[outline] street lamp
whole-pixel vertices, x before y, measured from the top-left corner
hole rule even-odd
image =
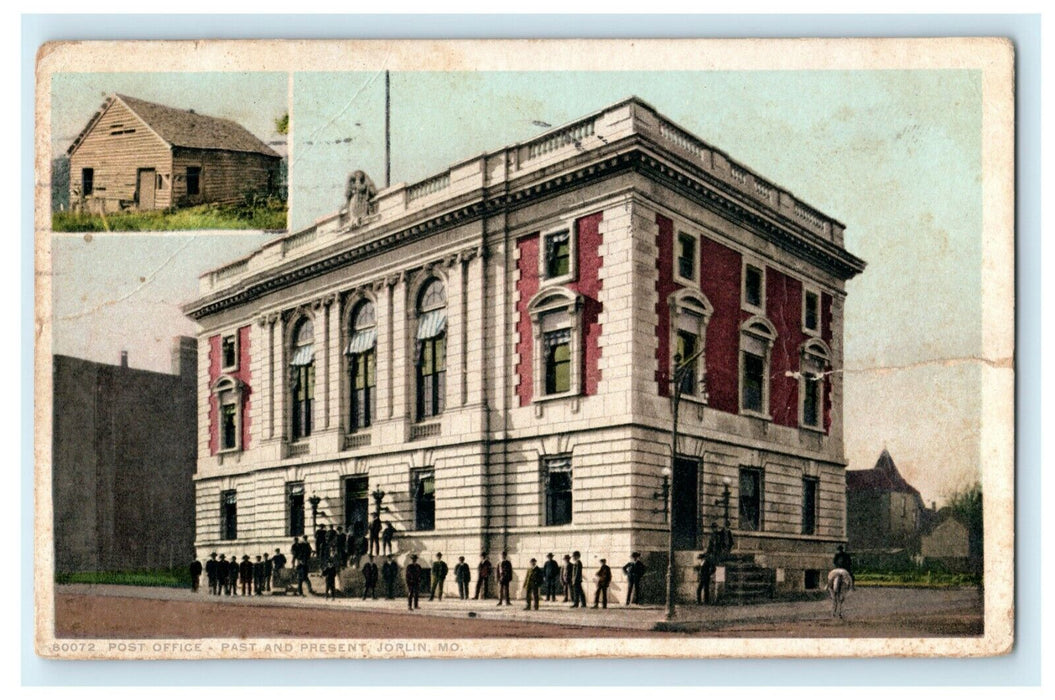
[[[683,391],[687,388],[685,380],[689,373],[695,371],[695,362],[703,353],[704,348],[700,349],[683,361],[679,353],[674,356],[674,370],[671,380],[672,386],[671,397],[672,411],[671,456],[670,474],[672,474],[676,464],[677,457],[679,405]],[[666,619],[671,621],[675,616],[674,542],[673,521],[673,497],[668,488],[667,509],[667,517],[669,525],[668,534],[668,564],[666,578]]]
[[[724,525],[726,530],[730,529],[729,507],[730,505],[730,487],[731,481],[729,477],[723,477],[722,481],[723,485],[723,491],[722,496],[714,500],[715,505],[720,505],[724,506]]]
[[[321,499],[313,492],[312,496],[308,499],[312,510],[312,530],[313,532],[317,530],[317,523],[318,509]]]
[[[386,493],[379,485],[371,494],[375,504],[375,518],[380,518],[383,509],[382,502],[386,495]]]

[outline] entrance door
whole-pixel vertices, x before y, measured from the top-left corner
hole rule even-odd
[[[151,210],[155,209],[156,169],[139,169],[137,179],[137,207],[142,210]]]
[[[345,527],[347,532],[351,533],[355,532],[361,537],[365,537],[369,520],[369,502],[368,477],[350,477],[345,480]]]
[[[700,548],[698,526],[698,484],[700,463],[696,460],[678,457],[675,461],[671,488],[672,508],[672,533],[674,548],[678,550],[695,550]]]

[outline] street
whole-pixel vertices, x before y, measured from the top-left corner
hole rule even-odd
[[[858,588],[846,598],[846,620],[832,620],[828,598],[741,606],[700,607],[682,604],[673,623],[664,623],[661,606],[610,606],[607,610],[569,609],[564,603],[544,603],[540,611],[525,611],[520,600],[499,609],[493,601],[422,600],[419,611],[407,612],[404,601],[343,599],[331,602],[319,597],[216,597],[181,589],[116,586],[65,585],[56,587],[56,638],[267,638],[338,638],[353,632],[357,637],[378,639],[652,637],[700,636],[705,637],[926,637],[982,635],[983,628],[981,590],[973,589]]]

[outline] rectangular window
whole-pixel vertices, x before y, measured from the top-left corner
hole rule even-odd
[[[764,373],[765,362],[764,358],[749,352],[743,352],[742,405],[742,410],[764,413]]]
[[[419,351],[417,397],[418,419],[424,419],[441,414],[444,410],[445,396],[445,363],[446,357],[445,334],[441,334],[434,337],[419,341]]]
[[[200,191],[201,167],[188,167],[186,171],[186,175],[187,195],[199,195]]]
[[[819,332],[819,298],[817,294],[810,291],[806,291],[804,297],[804,303],[803,322],[804,328],[808,331]]]
[[[544,458],[543,463],[546,496],[545,515],[545,526],[551,526],[564,525],[572,522],[572,464],[570,454]]]
[[[545,352],[545,391],[546,395],[566,393],[571,390],[571,356],[570,349],[571,333],[570,329],[561,329],[544,334]]]
[[[351,425],[353,429],[360,429],[368,427],[372,424],[372,418],[376,410],[376,355],[373,349],[350,356],[351,368],[352,402],[351,411]]]
[[[237,449],[238,445],[237,424],[237,407],[234,392],[226,392],[221,398],[220,414],[221,430],[221,450],[232,450]]]
[[[237,343],[236,334],[222,336],[222,369],[225,371],[237,369],[238,362]]]
[[[748,306],[761,309],[763,305],[763,273],[761,269],[751,265],[745,265],[744,293],[744,303]]]
[[[696,241],[695,237],[687,233],[682,232],[678,234],[677,245],[677,267],[678,275],[688,281],[696,281],[697,277],[696,273],[697,263]]]
[[[314,362],[306,365],[299,365],[292,367],[293,399],[292,436],[295,441],[310,436],[312,431],[312,420],[314,385],[315,381]]]
[[[681,394],[688,396],[697,396],[699,387],[697,367],[699,358],[693,358],[699,349],[699,338],[696,334],[682,330],[678,330],[676,340],[676,354],[675,359],[677,363],[676,370],[692,357],[691,367],[683,376],[681,382]]]
[[[568,229],[548,234],[544,237],[545,253],[545,262],[546,278],[560,277],[569,274],[570,270],[571,250],[570,234]]]
[[[303,482],[291,482],[286,484],[288,518],[287,531],[287,536],[303,536],[305,528],[305,492]]]
[[[820,419],[820,401],[821,389],[823,385],[823,379],[811,373],[805,373],[803,380],[803,387],[804,391],[803,400],[803,424],[810,427],[819,427]]]
[[[220,497],[220,539],[225,540],[233,540],[237,539],[237,495],[235,490],[222,491]]]
[[[803,479],[802,533],[809,535],[816,534],[818,497],[818,479],[808,477]]]
[[[94,168],[82,168],[82,192],[85,197],[92,194],[94,190]]]
[[[761,521],[761,472],[756,469],[741,469],[739,477],[739,526],[741,530],[756,531],[760,529]]]
[[[433,469],[421,469],[412,471],[412,490],[415,512],[415,529],[419,531],[430,531],[435,529],[435,478]]]

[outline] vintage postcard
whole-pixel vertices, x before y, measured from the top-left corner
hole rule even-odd
[[[42,46],[36,84],[36,653],[64,659],[216,658],[978,656],[1004,654],[1014,646],[1014,51],[1006,39],[831,40],[78,42]]]

